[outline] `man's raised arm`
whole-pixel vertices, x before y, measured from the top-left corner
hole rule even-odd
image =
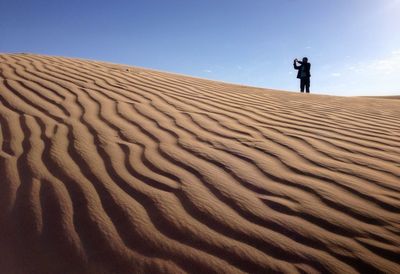
[[[294,69],[298,69],[296,70],[300,69],[301,66],[298,66],[297,63],[298,61],[300,63],[296,58],[293,63]]]

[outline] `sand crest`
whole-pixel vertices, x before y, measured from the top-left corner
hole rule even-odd
[[[75,59],[26,54],[1,54],[0,62],[0,273],[305,273],[400,273],[400,99],[349,98],[300,94],[235,85],[127,66]]]

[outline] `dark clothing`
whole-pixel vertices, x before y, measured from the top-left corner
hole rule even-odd
[[[294,69],[298,70],[297,77],[298,78],[300,79],[300,89],[303,93],[305,88],[307,93],[311,92],[310,91],[310,82],[311,72],[310,74],[311,65],[310,63],[306,63],[299,61],[296,62],[300,63],[300,67],[295,61],[294,64]]]
[[[297,62],[301,64],[299,67],[295,62],[294,65],[294,69],[298,70],[297,78],[302,79],[300,78],[308,77],[308,78],[311,77],[310,71],[311,67],[311,64],[309,63],[304,63],[299,61]],[[306,73],[305,74],[303,77],[301,76],[302,72]]]
[[[309,93],[310,91],[310,78],[308,77],[303,77],[305,78],[300,78],[300,88],[301,92],[304,92],[304,89],[306,89],[306,93]]]

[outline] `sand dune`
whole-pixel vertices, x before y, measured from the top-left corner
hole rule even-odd
[[[0,59],[0,273],[263,273],[400,273],[400,101],[374,98],[347,98],[289,93],[228,84],[138,68],[99,62],[26,54],[1,54]]]

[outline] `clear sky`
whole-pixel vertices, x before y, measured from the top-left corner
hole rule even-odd
[[[0,52],[25,52],[99,60],[144,67],[224,81],[268,88],[297,91],[298,83],[292,65],[293,59],[308,56],[312,66],[312,92],[336,95],[400,95],[400,0],[127,0],[123,1],[115,0],[0,0]]]

